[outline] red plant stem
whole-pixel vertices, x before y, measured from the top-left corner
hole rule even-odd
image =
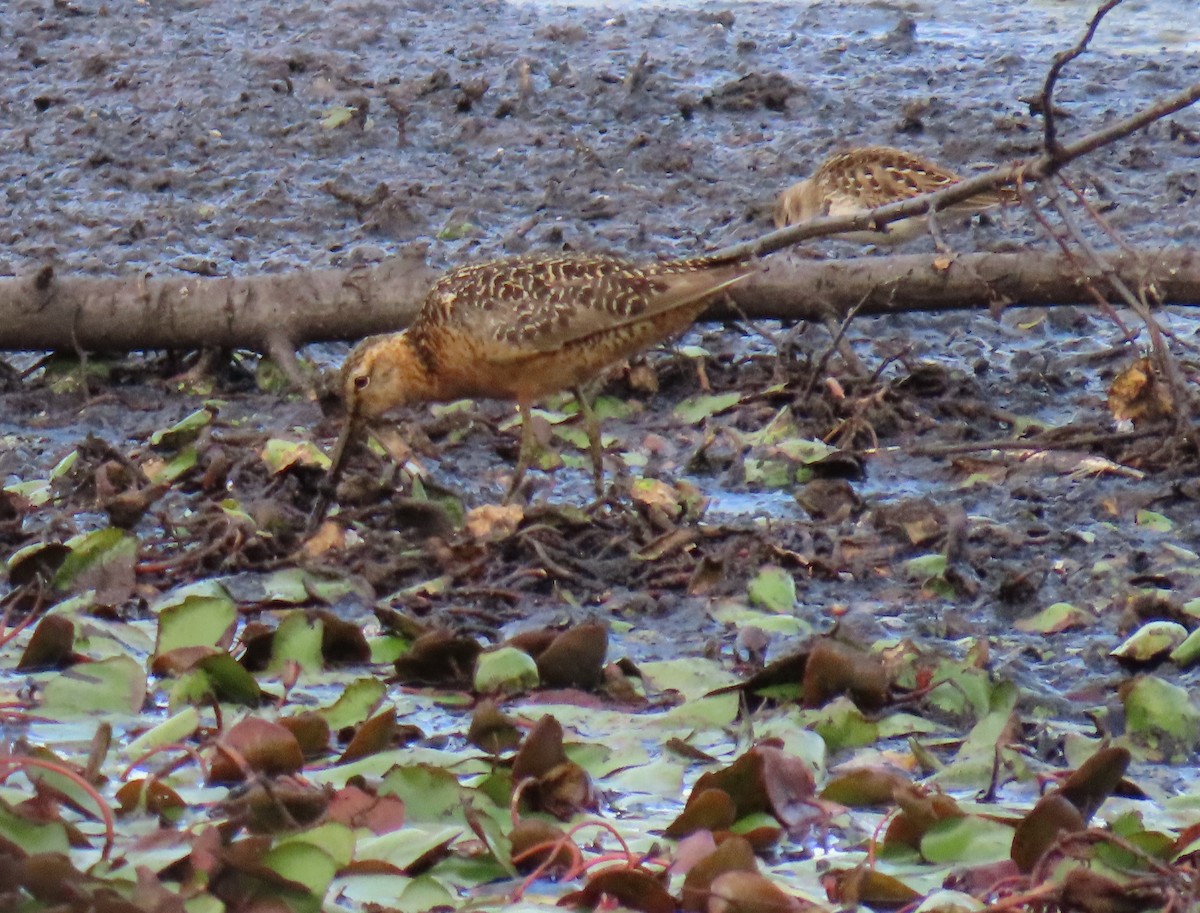
[[[0,755],[0,782],[4,781],[13,771],[30,767],[37,767],[60,775],[72,781],[89,795],[96,805],[105,826],[105,842],[101,855],[101,859],[107,859],[113,847],[115,839],[115,821],[111,808],[93,785],[78,773],[59,763],[26,755],[11,755]]]

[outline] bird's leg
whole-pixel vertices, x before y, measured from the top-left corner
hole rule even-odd
[[[595,490],[598,497],[603,494],[603,451],[599,421],[593,408],[589,397],[582,385],[573,389],[574,396],[578,404],[588,438],[590,453],[593,465]]]
[[[509,487],[503,500],[503,504],[508,504],[516,493],[531,463],[534,447],[533,433],[534,433],[530,406],[527,401],[519,400],[518,406],[521,422],[521,433],[517,464]]]

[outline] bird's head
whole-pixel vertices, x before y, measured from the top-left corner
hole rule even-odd
[[[789,187],[778,195],[774,211],[774,223],[777,229],[811,220],[824,214],[822,205],[815,182],[811,179],[805,179]]]
[[[406,333],[367,337],[353,348],[347,357],[340,372],[340,392],[350,422],[376,419],[394,408],[430,399],[427,387],[426,370],[419,360]]]
[[[331,466],[325,482],[325,498],[330,497],[344,469],[346,461],[364,425],[382,416],[393,408],[429,399],[429,386],[425,370],[405,333],[367,337],[352,349],[342,366],[338,380],[338,387],[346,413],[345,424],[331,456]],[[327,503],[322,502],[320,512],[322,516]]]

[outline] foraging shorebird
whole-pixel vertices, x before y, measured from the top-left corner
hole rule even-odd
[[[829,156],[810,177],[791,186],[778,196],[774,213],[775,226],[779,228],[825,216],[849,215],[938,190],[961,180],[959,175],[917,155],[887,145],[855,148]],[[896,243],[917,236],[927,230],[927,216],[919,216],[887,224],[876,231],[850,232],[839,237],[878,243]],[[946,208],[946,212],[972,212],[1017,200],[1016,193],[1008,188],[979,194]]]
[[[530,404],[549,394],[570,388],[574,393],[585,421],[598,494],[602,489],[602,452],[598,423],[580,387],[607,367],[685,330],[720,293],[750,276],[756,268],[753,262],[702,257],[639,265],[614,256],[590,254],[534,254],[461,267],[444,275],[430,289],[412,324],[403,332],[369,337],[353,348],[340,371],[341,392],[347,411],[346,425],[334,451],[325,490],[332,491],[362,425],[402,405],[480,397],[516,401],[521,416],[521,439],[517,465],[505,499],[510,498],[520,484],[533,456]]]

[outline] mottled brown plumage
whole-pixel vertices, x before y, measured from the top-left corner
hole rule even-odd
[[[753,264],[700,258],[639,265],[608,254],[540,254],[492,261],[452,270],[433,284],[411,326],[403,332],[366,338],[351,351],[341,371],[341,388],[348,414],[347,426],[335,450],[331,479],[341,472],[348,444],[360,424],[405,404],[468,398],[515,399],[522,417],[521,451],[509,494],[518,486],[530,460],[530,405],[541,397],[564,389],[575,390],[587,422],[598,486],[601,478],[599,431],[578,388],[605,368],[686,329],[720,292],[751,275]]]
[[[938,190],[961,180],[959,175],[917,155],[888,146],[872,146],[852,149],[829,156],[810,177],[793,185],[781,193],[775,206],[775,225],[780,228],[825,216],[848,215]],[[927,229],[927,217],[916,217],[891,223],[876,231],[846,233],[843,237],[876,242],[895,242],[917,236]],[[980,194],[946,208],[951,212],[973,212],[1017,199],[1012,190],[999,190]]]

